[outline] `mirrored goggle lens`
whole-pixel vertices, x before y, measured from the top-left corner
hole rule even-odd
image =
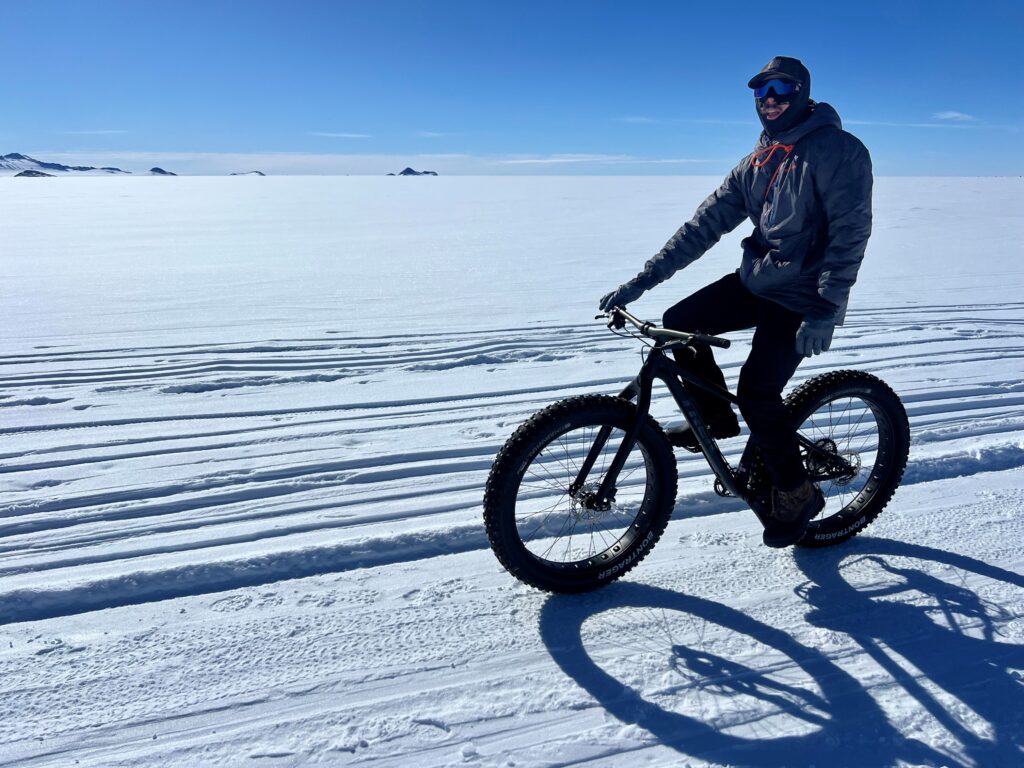
[[[788,96],[792,96],[799,88],[799,84],[794,82],[776,79],[772,79],[765,82],[753,90],[756,98],[761,99],[765,98],[772,90],[777,97]]]

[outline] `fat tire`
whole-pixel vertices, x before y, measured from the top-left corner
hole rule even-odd
[[[901,481],[909,454],[910,432],[907,414],[897,394],[881,379],[864,371],[840,370],[819,375],[803,383],[786,398],[785,403],[797,428],[812,414],[827,403],[842,398],[859,398],[869,406],[876,420],[879,440],[878,456],[864,487],[850,503],[827,517],[812,520],[797,546],[816,548],[834,545],[854,537],[874,521],[890,501]]]
[[[558,437],[576,428],[606,425],[625,430],[636,420],[637,409],[633,403],[623,398],[600,395],[585,395],[559,401],[535,414],[518,428],[500,450],[491,468],[484,493],[484,522],[491,547],[503,567],[522,582],[548,592],[575,593],[593,590],[618,579],[638,564],[650,551],[664,532],[674,508],[678,479],[675,455],[661,426],[648,415],[639,432],[637,442],[646,456],[647,476],[644,500],[629,531],[628,541],[616,549],[611,548],[585,562],[558,564],[542,559],[528,550],[521,537],[516,522],[516,502],[523,477],[533,460]]]

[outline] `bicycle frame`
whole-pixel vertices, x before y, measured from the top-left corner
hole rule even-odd
[[[732,393],[684,369],[666,357],[664,350],[674,348],[693,349],[678,343],[666,344],[658,342],[651,350],[637,376],[620,394],[624,399],[637,401],[637,418],[628,430],[597,492],[595,502],[599,507],[609,503],[619,474],[635,444],[637,436],[649,412],[654,380],[664,382],[699,443],[712,470],[728,493],[739,498],[746,497],[733,470],[708,432],[697,405],[681,383],[681,379],[733,404],[738,400]],[[610,428],[604,428],[598,435],[577,479],[569,491],[575,492],[582,484],[608,439]]]
[[[744,500],[764,523],[766,516],[765,499],[750,494],[746,481],[739,470],[734,470],[721,452],[715,440],[709,434],[697,404],[683,386],[681,380],[732,404],[737,404],[737,397],[730,392],[681,367],[665,355],[666,350],[681,349],[694,351],[690,345],[676,341],[668,342],[659,341],[651,349],[636,378],[620,393],[620,397],[637,402],[637,418],[627,431],[598,490],[588,496],[586,503],[597,510],[608,510],[613,502],[617,478],[634,447],[638,434],[649,412],[654,380],[664,382],[697,440],[709,465],[726,493]],[[611,427],[602,427],[569,492],[573,496],[579,493],[611,434]],[[823,450],[802,434],[797,433],[798,443],[810,453],[816,454],[839,474],[854,471],[844,458]],[[740,468],[750,466],[754,446],[748,443],[740,462]]]

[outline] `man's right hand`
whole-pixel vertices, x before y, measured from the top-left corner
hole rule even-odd
[[[636,280],[631,280],[613,291],[605,295],[599,302],[599,309],[606,312],[614,307],[624,307],[632,303],[641,297],[646,290],[639,286]]]

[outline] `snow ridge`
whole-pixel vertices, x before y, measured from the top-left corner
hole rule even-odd
[[[401,562],[487,548],[478,519],[479,495],[491,461],[507,434],[531,412],[561,397],[593,391],[616,391],[629,376],[574,379],[575,371],[594,369],[593,361],[617,355],[629,363],[633,344],[590,326],[399,338],[374,339],[333,337],[240,345],[119,350],[78,348],[0,359],[0,385],[11,391],[63,394],[0,401],[13,417],[2,430],[10,448],[31,439],[34,449],[0,456],[0,475],[17,490],[0,509],[0,615],[7,621],[23,621]],[[975,332],[942,341],[942,327],[926,324],[926,312],[896,324],[883,345],[867,313],[853,313],[828,367],[842,367],[849,361],[891,380],[904,398],[912,424],[914,446],[903,483],[907,485],[1023,467],[1024,384],[975,382],[967,373],[982,359],[1024,358],[1014,328],[987,319],[985,306],[941,308],[942,316],[969,315],[986,344],[974,346]],[[682,456],[678,517],[717,515],[741,508],[710,493],[708,469],[698,457]],[[477,367],[501,383],[523,366],[549,366],[548,386],[478,387]],[[432,397],[398,397],[385,384],[379,400],[358,396],[373,382],[393,382],[429,378]],[[955,385],[924,381],[921,374],[938,365],[961,370]],[[242,392],[250,408],[222,409],[219,402],[223,391]],[[293,409],[258,407],[286,390],[295,392]],[[124,476],[117,484],[90,481],[92,466]],[[447,445],[413,450],[428,435],[446,435]],[[799,373],[804,379],[825,368],[825,363],[811,360]],[[474,372],[467,390],[454,373]],[[739,359],[723,362],[728,375],[735,376]],[[735,461],[742,440],[725,444]],[[668,398],[663,392],[655,407],[667,413]],[[145,418],[117,417],[130,409]]]

